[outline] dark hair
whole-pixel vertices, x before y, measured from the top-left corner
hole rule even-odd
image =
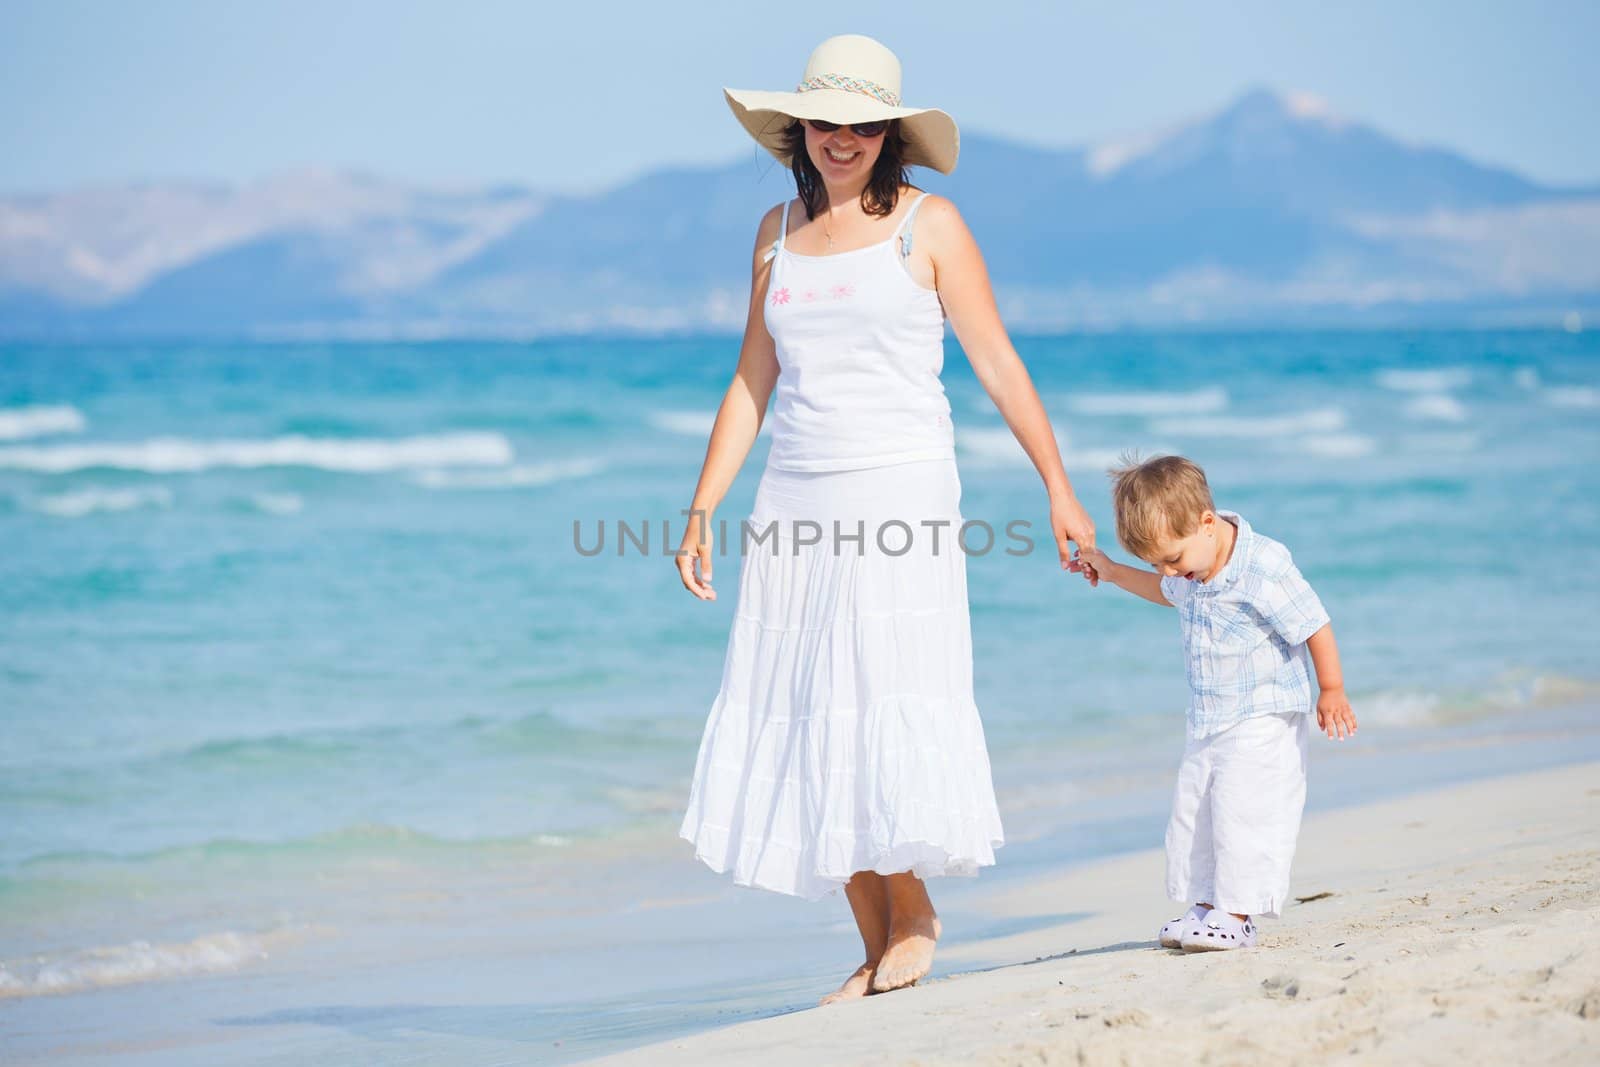
[[[905,142],[900,131],[900,124],[898,119],[891,121],[883,137],[883,144],[867,184],[861,193],[860,204],[867,215],[881,217],[889,215],[896,209],[901,186],[908,183],[908,175],[904,159]],[[798,194],[806,210],[808,219],[813,219],[827,204],[827,192],[821,176],[806,150],[804,123],[795,119],[784,131],[784,149],[789,156]]]

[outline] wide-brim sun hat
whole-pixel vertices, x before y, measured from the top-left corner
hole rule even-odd
[[[875,39],[859,35],[841,35],[827,39],[812,52],[798,87],[792,92],[723,89],[727,102],[746,131],[782,163],[789,164],[785,132],[793,120],[816,119],[843,125],[898,118],[905,147],[903,159],[909,165],[924,165],[947,175],[954,170],[959,152],[959,131],[952,117],[939,109],[904,107],[901,100],[901,64],[893,52]]]

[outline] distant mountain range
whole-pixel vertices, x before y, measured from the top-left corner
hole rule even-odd
[[[1340,119],[1312,97],[1263,91],[1248,93],[1219,113],[1144,136],[1078,148],[1043,148],[969,134],[954,176],[914,171],[918,184],[954,198],[983,247],[1007,322],[1019,330],[1134,325],[1559,321],[1564,312],[1600,309],[1600,186],[1555,189],[1442,149],[1405,144],[1370,127]],[[521,336],[555,332],[717,330],[742,326],[750,250],[759,214],[788,193],[788,172],[754,149],[737,162],[704,169],[660,169],[612,190],[586,197],[548,196],[517,187],[443,191],[344,173],[305,172],[238,188],[177,182],[0,198],[0,337],[218,336]]]

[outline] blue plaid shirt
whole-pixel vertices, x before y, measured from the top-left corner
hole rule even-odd
[[[1236,523],[1237,537],[1229,562],[1208,584],[1175,576],[1161,579],[1162,594],[1176,607],[1181,625],[1191,697],[1188,713],[1188,737],[1204,738],[1252,717],[1285,713],[1309,713],[1314,707],[1311,691],[1312,666],[1306,641],[1331,620],[1316,594],[1301,575],[1284,545],[1255,531],[1236,513],[1218,510],[1218,516]]]

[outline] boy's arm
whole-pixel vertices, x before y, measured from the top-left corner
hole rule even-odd
[[[1357,727],[1356,719],[1345,692],[1339,655],[1331,624],[1327,623],[1316,631],[1306,642],[1315,668],[1320,692],[1317,704],[1318,725],[1330,739],[1341,739],[1355,734]]]
[[[1106,580],[1129,592],[1162,606],[1173,606],[1161,591],[1161,577],[1154,572],[1131,567],[1117,563],[1097,548],[1081,549],[1077,558],[1073,562],[1071,569],[1082,573],[1095,585],[1101,580]]]

